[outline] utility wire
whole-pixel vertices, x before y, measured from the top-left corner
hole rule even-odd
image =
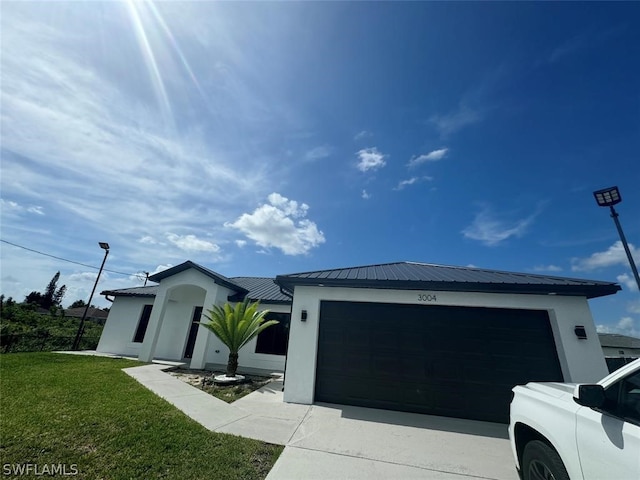
[[[97,270],[99,270],[99,267],[97,267],[79,262],[67,259],[50,254],[39,251],[20,245],[7,241],[3,239],[0,239],[0,243],[1,242],[35,253],[52,258],[74,264],[79,265]],[[105,268],[103,271],[122,275],[131,276],[135,276],[140,279],[140,275],[138,272],[134,273],[128,273],[111,270]]]

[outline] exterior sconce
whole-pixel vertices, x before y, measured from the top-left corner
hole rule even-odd
[[[307,310],[302,310],[301,313],[301,321],[304,322],[307,320]]]
[[[575,335],[576,333],[577,338],[582,340],[587,339],[587,336],[586,331],[584,326],[578,325],[574,328]]]

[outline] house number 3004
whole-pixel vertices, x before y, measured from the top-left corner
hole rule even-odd
[[[418,301],[423,302],[433,302],[437,301],[436,296],[435,294],[419,294],[418,297]]]

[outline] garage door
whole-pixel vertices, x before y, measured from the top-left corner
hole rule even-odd
[[[507,423],[512,386],[530,381],[563,381],[547,312],[531,310],[322,301],[320,315],[315,397],[315,401],[380,408]]]

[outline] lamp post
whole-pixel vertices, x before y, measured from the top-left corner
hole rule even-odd
[[[621,196],[617,186],[614,186],[593,192],[595,198],[599,206],[608,207],[610,208],[611,216],[613,218],[629,262],[639,290],[640,290],[640,277],[619,221],[618,214],[614,208],[615,205],[621,202]]]
[[[105,242],[99,242],[99,247],[105,250],[105,254],[95,282],[90,296],[85,308],[72,348],[73,351],[79,350],[79,346],[81,338],[83,333],[84,327],[84,323],[95,291],[102,271],[109,253],[109,244]]]

